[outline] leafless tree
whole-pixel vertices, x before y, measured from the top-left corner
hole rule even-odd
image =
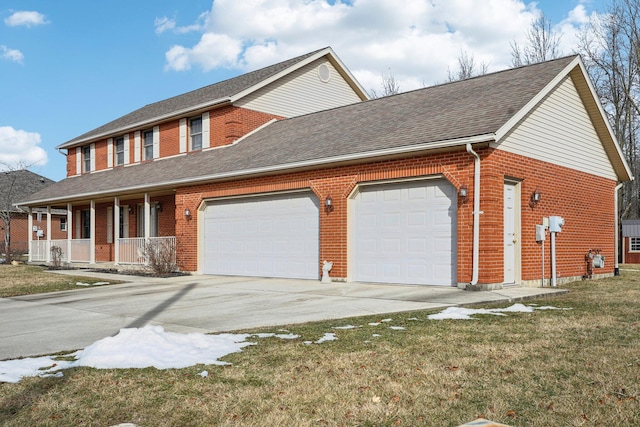
[[[18,177],[16,172],[29,168],[23,163],[12,165],[0,162],[0,174],[5,175],[1,177],[2,184],[0,187],[2,192],[0,195],[0,219],[2,223],[3,230],[4,244],[5,262],[10,262],[12,253],[11,250],[11,221],[14,216],[19,213],[13,205],[18,201],[19,196],[16,184]]]
[[[543,14],[533,21],[527,32],[526,43],[524,46],[520,46],[516,41],[511,41],[511,46],[512,66],[516,67],[550,60],[558,57],[562,54],[560,50],[560,42],[562,35],[553,29],[552,23]]]
[[[370,90],[372,98],[378,98],[393,95],[400,93],[400,88],[399,84],[391,70],[389,69],[388,73],[382,73],[381,80],[381,92],[379,93],[374,89]]]
[[[465,51],[461,51],[460,55],[458,58],[458,68],[455,72],[448,68],[447,73],[449,82],[468,79],[476,76],[486,74],[488,70],[488,64],[483,62],[478,66],[476,66],[474,55],[470,54]]]
[[[638,147],[640,140],[640,3],[636,0],[613,0],[605,13],[592,20],[583,33],[579,43],[579,51],[583,57],[610,122],[614,133],[632,170],[635,180],[624,184],[620,198],[619,213],[622,218],[640,218],[640,151]]]

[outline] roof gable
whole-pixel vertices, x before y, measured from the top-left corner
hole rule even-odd
[[[224,105],[235,102],[306,65],[326,55],[332,63],[338,68],[341,75],[345,77],[353,90],[363,99],[369,98],[364,90],[342,63],[329,46],[264,68],[154,103],[145,106],[108,123],[59,145],[58,149],[69,148],[82,143],[112,135],[143,126],[149,126],[164,120],[183,115],[217,105]]]
[[[54,183],[54,181],[34,173],[25,169],[23,170],[0,172],[0,210],[4,211],[8,208],[11,212],[21,212],[23,211],[13,206],[13,204],[24,198],[36,193]]]

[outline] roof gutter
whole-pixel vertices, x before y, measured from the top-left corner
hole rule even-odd
[[[201,182],[244,177],[287,170],[321,166],[328,164],[370,159],[380,157],[427,151],[479,143],[492,142],[495,138],[495,134],[485,134],[469,137],[436,142],[432,142],[389,149],[377,150],[364,153],[357,153],[278,165],[214,174],[155,183],[121,187],[113,191],[99,191],[74,195],[73,200],[80,200],[93,197],[105,197],[111,193],[115,194],[132,193],[153,188],[174,188],[184,185],[196,184]],[[69,201],[70,197],[59,197],[61,198],[27,201],[29,206],[45,203]],[[217,149],[226,149],[233,146],[224,146]],[[167,161],[171,159],[161,159],[157,161]],[[68,179],[76,179],[72,177]]]
[[[466,143],[466,151],[475,158],[474,171],[474,197],[473,220],[473,239],[472,246],[473,244],[472,265],[472,279],[469,285],[472,287],[476,286],[478,282],[479,270],[479,223],[480,217],[478,216],[482,213],[480,210],[480,157],[473,149],[471,143]]]

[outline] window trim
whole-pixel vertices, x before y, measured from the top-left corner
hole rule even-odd
[[[117,166],[121,166],[125,164],[125,140],[124,135],[119,137],[114,138],[114,165]],[[121,143],[121,149],[119,152],[118,148],[118,144]],[[119,157],[120,153],[122,157],[122,161],[120,161]]]
[[[142,161],[150,160],[154,160],[154,129],[148,129],[143,131],[142,132]],[[149,142],[150,140],[150,144],[147,144],[147,135],[150,135]],[[151,157],[147,156],[147,150],[150,150]]]
[[[204,129],[204,121],[202,115],[199,116],[188,118],[189,130],[189,147],[190,151],[199,151],[203,149]],[[200,132],[193,132],[193,121],[200,121]],[[195,148],[193,142],[195,137],[199,137],[199,146]]]
[[[68,224],[66,216],[61,216],[60,219],[60,231],[67,231]]]
[[[640,252],[640,236],[635,236],[637,237],[629,237],[629,252]]]
[[[92,154],[91,145],[86,145],[82,147],[81,146],[82,162],[82,171],[85,173],[91,172],[91,160]]]

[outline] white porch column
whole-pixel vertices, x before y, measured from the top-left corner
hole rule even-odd
[[[67,235],[67,263],[71,263],[72,259],[71,258],[72,249],[73,227],[73,211],[71,203],[67,203],[67,227],[66,231]]]
[[[29,251],[28,252],[28,262],[32,262],[32,255],[33,247],[32,243],[33,239],[33,218],[32,209],[30,206],[28,209],[28,247]]]
[[[151,218],[150,199],[149,194],[145,192],[144,199],[144,243],[145,247],[144,248],[144,252],[146,253],[149,243],[150,234],[151,226],[150,222]],[[148,264],[148,257],[145,257],[145,264]]]
[[[119,197],[114,197],[114,203],[113,214],[114,216],[113,220],[114,228],[114,264],[117,265],[119,264],[119,240],[124,236],[120,236],[120,208]]]
[[[46,248],[47,246],[46,261],[47,263],[51,261],[51,232],[52,228],[51,219],[51,206],[49,205],[47,206],[46,215],[47,216],[46,221],[47,233],[46,237],[47,243]]]
[[[95,264],[95,251],[96,247],[95,228],[95,200],[91,200],[90,203],[90,264]]]

